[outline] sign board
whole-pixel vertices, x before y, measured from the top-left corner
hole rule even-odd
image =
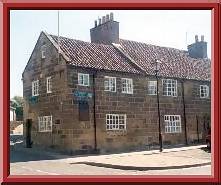
[[[38,97],[36,96],[32,96],[30,97],[29,98],[29,103],[34,104],[38,102]]]
[[[86,100],[92,98],[93,94],[89,92],[75,91],[74,90],[73,94],[76,98],[77,97],[78,100]]]

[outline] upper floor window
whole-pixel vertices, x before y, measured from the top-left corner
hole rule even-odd
[[[123,78],[121,79],[122,85],[122,93],[131,94],[133,94],[133,80],[129,78]]]
[[[126,130],[126,114],[106,114],[106,130]]]
[[[169,79],[164,79],[162,80],[163,88],[163,95],[168,96],[177,96],[177,80]]]
[[[166,115],[164,116],[165,128],[165,133],[181,133],[181,119],[180,115]]]
[[[200,85],[200,98],[208,98],[209,96],[209,86],[205,85]]]
[[[148,94],[151,95],[156,95],[157,93],[157,81],[148,81]]]
[[[45,56],[46,50],[46,45],[42,45],[44,46],[41,46],[41,58],[44,59],[46,58],[46,54]]]
[[[52,130],[52,116],[41,116],[43,117],[38,117],[39,132],[51,132]]]
[[[51,77],[47,77],[46,82],[47,80],[47,93],[52,93],[52,86]]]
[[[41,57],[42,59],[46,58],[45,55],[45,51],[43,49],[41,52]]]
[[[89,74],[78,73],[78,85],[85,86],[89,86]]]
[[[107,91],[116,92],[116,77],[113,77],[105,76],[104,83],[104,90]]]
[[[38,96],[39,94],[39,80],[35,80],[37,81],[33,81],[32,84],[32,96]]]

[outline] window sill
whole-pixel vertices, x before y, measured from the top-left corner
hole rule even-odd
[[[182,134],[182,132],[166,132],[163,134]]]
[[[111,92],[116,93],[116,91],[115,91],[103,90],[106,92]]]
[[[122,94],[131,94],[132,95],[134,93],[122,92]]]
[[[51,130],[49,131],[39,131],[37,132],[44,133],[49,133],[47,132],[51,133],[53,131]]]
[[[200,99],[212,99],[209,97],[200,97]]]
[[[167,95],[163,95],[161,96],[168,97],[177,98],[178,96]]]
[[[78,86],[82,86],[89,87],[89,85],[77,84]]]

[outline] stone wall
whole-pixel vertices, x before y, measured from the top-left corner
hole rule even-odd
[[[88,69],[77,68],[70,65],[65,65],[65,61],[61,56],[58,62],[57,50],[54,47],[51,42],[49,42],[43,33],[39,39],[23,75],[23,83],[25,104],[24,109],[24,120],[32,119],[32,138],[34,145],[40,145],[43,147],[52,147],[64,151],[72,152],[93,150],[95,146],[94,113],[94,109],[93,74],[95,71]],[[155,79],[155,77],[148,77],[118,72],[96,71],[95,80],[95,109],[96,127],[97,147],[102,152],[116,152],[133,150],[138,149],[148,149],[158,147],[159,138],[157,103],[156,95],[147,95],[147,83],[149,79]],[[181,80],[177,80],[178,97],[168,97],[162,95],[162,80],[159,79],[161,125],[164,145],[185,144],[185,134]],[[201,99],[199,95],[199,86],[206,83],[187,79],[184,83],[184,92],[186,111],[186,119],[188,143],[192,143],[199,139],[203,139],[205,127],[205,115],[210,116],[210,98],[206,99]],[[126,130],[116,131],[106,131],[106,115],[111,113],[127,114]],[[91,93],[92,97],[87,98],[90,113],[88,121],[79,121],[79,98],[74,95],[77,91]],[[182,132],[170,134],[165,133],[164,115],[181,115]],[[38,116],[48,116],[52,114],[53,125],[52,132],[38,132]],[[110,76],[117,77],[117,92],[108,92],[104,91],[104,76]],[[121,91],[121,77],[132,78],[134,87],[133,94],[123,94]],[[86,73],[90,73],[90,87],[78,86],[78,72]],[[32,81],[37,79],[40,81],[39,96],[33,101],[31,101]],[[46,77],[52,76],[52,93],[46,93]],[[42,60],[40,54],[42,44],[46,45],[46,58]],[[198,118],[198,126],[199,134],[197,134],[197,126],[196,115]]]
[[[96,100],[96,110],[97,140],[98,148],[102,151],[123,151],[133,149],[139,149],[148,148],[158,145],[158,123],[157,100],[156,96],[147,94],[147,85],[148,79],[154,79],[153,77],[135,76],[137,75],[109,72],[98,71],[95,80],[96,84],[96,90],[95,94]],[[162,82],[160,78],[159,82],[160,104],[161,124],[164,144],[168,145],[173,144],[185,144],[185,135],[182,92],[181,81],[177,81],[178,97],[172,97],[162,96]],[[206,113],[210,115],[210,99],[201,99],[199,96],[199,87],[205,82],[189,81],[184,81],[184,93],[186,110],[187,126],[187,132],[188,142],[191,143],[196,141],[198,137],[202,140],[202,136],[204,131],[203,126],[203,117]],[[126,131],[106,131],[106,115],[111,113],[127,114],[127,127]],[[68,84],[71,92],[77,90],[82,91],[93,92],[93,84],[89,87],[82,87],[77,85],[77,73],[79,72],[90,73],[90,84],[92,84],[92,71],[83,69],[68,68]],[[165,128],[164,121],[164,115],[181,115],[182,133],[168,134],[164,133]],[[133,78],[134,90],[134,94],[125,94],[121,93],[121,77]],[[104,91],[104,76],[110,76],[117,77],[117,92],[108,92]],[[199,117],[198,126],[199,134],[197,134],[196,123],[196,115]],[[91,110],[91,114],[93,114],[93,101],[89,99]],[[91,115],[91,120],[87,123],[93,128],[93,115]],[[74,99],[74,109],[77,109],[78,102]]]

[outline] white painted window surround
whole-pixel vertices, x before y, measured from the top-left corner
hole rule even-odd
[[[105,76],[104,79],[104,89],[105,91],[116,92],[116,77]]]
[[[48,116],[44,116],[38,117],[39,132],[52,132],[52,115]]]
[[[89,74],[79,73],[78,74],[78,85],[83,86],[89,86]]]
[[[165,129],[165,133],[180,133],[182,132],[181,129],[182,131],[181,126],[181,116],[179,115],[164,115]]]
[[[106,130],[126,130],[126,114],[106,114]]]

